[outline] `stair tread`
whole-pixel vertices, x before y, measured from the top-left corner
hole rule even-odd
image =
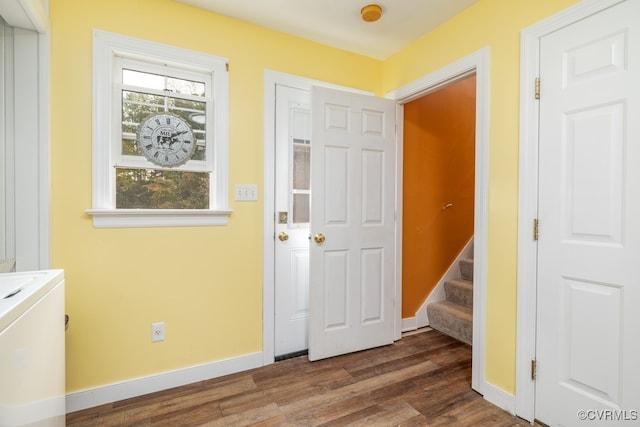
[[[452,284],[462,285],[466,286],[473,287],[473,283],[472,281],[461,278],[457,278],[459,279],[451,279],[446,281],[448,282],[445,282],[445,286],[448,283],[454,283]]]
[[[473,317],[473,309],[450,301],[444,301],[436,302],[429,304],[428,309],[429,307],[441,309],[454,315],[462,319],[472,321]]]
[[[472,320],[473,316],[471,308],[463,306],[447,301],[433,303],[428,305],[427,310],[430,326],[434,329],[439,331],[468,344],[472,345],[472,339],[473,329]]]

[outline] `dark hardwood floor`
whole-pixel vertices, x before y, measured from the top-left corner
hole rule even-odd
[[[68,414],[66,426],[347,426],[528,426],[527,422],[511,415],[488,402],[470,388],[471,374],[471,347],[428,328],[406,335],[393,345],[310,363],[305,355],[260,368]]]

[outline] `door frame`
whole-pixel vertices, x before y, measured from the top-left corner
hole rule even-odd
[[[538,167],[539,103],[535,98],[535,80],[538,76],[540,65],[540,38],[626,0],[585,0],[521,31],[520,115],[519,174],[517,284],[517,326],[516,349],[516,392],[515,413],[520,417],[531,422],[535,419],[535,382],[531,378],[531,361],[535,359],[536,351],[536,342],[537,244],[533,237],[533,220],[537,217],[538,205]],[[543,91],[545,82],[541,82]]]
[[[263,304],[263,366],[275,362],[275,221],[274,217],[275,213],[275,114],[276,85],[282,85],[310,91],[312,86],[317,86],[336,89],[373,96],[373,93],[275,71],[265,69],[264,78],[264,113],[263,156],[264,160],[263,199]]]
[[[403,124],[403,104],[411,101],[475,73],[476,79],[475,176],[474,203],[474,284],[473,307],[472,388],[496,405],[507,409],[513,406],[507,394],[485,381],[485,323],[488,219],[489,139],[489,121],[490,53],[489,48],[485,47],[416,80],[386,95],[387,98],[395,99],[398,104],[398,123]],[[403,144],[397,144],[397,203],[398,209],[396,213],[397,259],[397,283],[401,283],[402,271],[402,198]],[[403,141],[402,126],[398,125],[398,140]]]

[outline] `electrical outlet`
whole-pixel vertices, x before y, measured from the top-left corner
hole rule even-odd
[[[165,335],[164,322],[158,322],[156,323],[152,323],[151,326],[151,341],[154,342],[164,341],[165,337]]]

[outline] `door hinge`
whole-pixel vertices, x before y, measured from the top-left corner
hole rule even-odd
[[[535,359],[532,359],[531,362],[531,379],[534,380],[536,379],[537,369],[537,363]]]
[[[533,220],[533,240],[536,241],[538,240],[539,236],[539,221],[537,218]]]
[[[229,72],[229,67],[230,69],[228,61],[225,65],[226,65],[226,71]]]
[[[540,99],[540,79],[541,78],[537,77],[535,79],[535,99],[538,100]]]

